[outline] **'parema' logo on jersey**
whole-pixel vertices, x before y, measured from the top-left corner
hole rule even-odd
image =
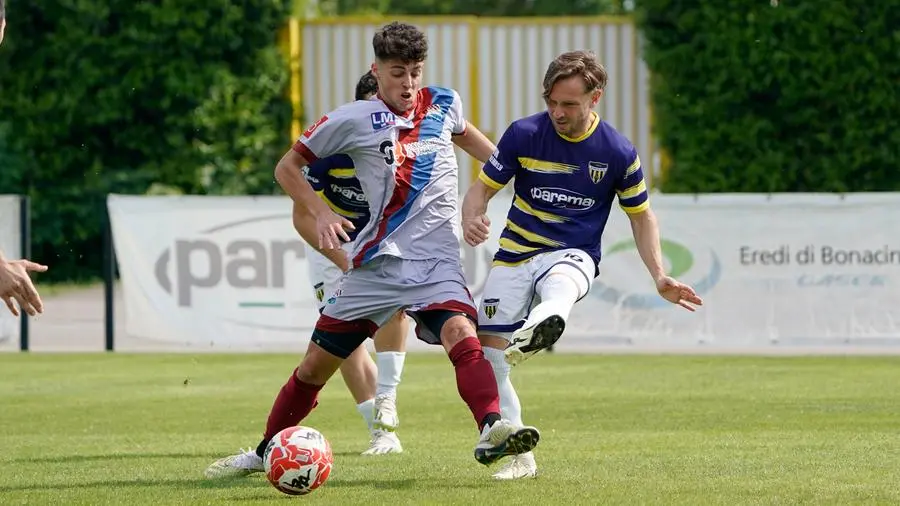
[[[332,192],[340,196],[352,204],[363,204],[367,203],[366,195],[362,192],[351,186],[343,186],[332,183],[330,186]]]
[[[531,189],[531,197],[536,200],[548,203],[554,207],[567,209],[584,210],[591,208],[596,203],[595,199],[576,192],[561,188],[555,188],[535,187]]]

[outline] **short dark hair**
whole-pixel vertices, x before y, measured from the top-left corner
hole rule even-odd
[[[597,60],[595,54],[589,51],[578,50],[564,53],[555,58],[548,67],[543,82],[543,98],[548,98],[555,83],[560,80],[574,76],[578,76],[584,81],[586,93],[603,90],[607,83],[608,78],[606,70]]]
[[[363,100],[376,93],[377,93],[378,89],[377,81],[370,69],[370,71],[361,76],[356,86],[355,93],[355,100]]]
[[[427,58],[428,44],[427,39],[424,33],[416,27],[412,25],[395,21],[382,27],[373,37],[373,47],[376,58],[381,61],[398,60],[405,64],[423,62]]]

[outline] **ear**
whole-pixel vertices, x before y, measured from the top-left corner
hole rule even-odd
[[[601,98],[603,94],[603,90],[602,89],[597,91],[592,95],[591,102],[592,107],[596,106]]]
[[[373,61],[370,66],[370,70],[375,77],[378,78],[378,69],[377,62]]]

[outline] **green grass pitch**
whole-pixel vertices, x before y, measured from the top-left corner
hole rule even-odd
[[[404,455],[358,457],[368,441],[365,427],[338,375],[324,390],[319,408],[303,423],[323,431],[335,451],[335,468],[325,487],[300,499],[280,494],[260,476],[224,482],[206,482],[201,473],[212,460],[258,442],[271,402],[299,357],[270,355],[2,354],[0,358],[0,504],[98,505],[103,504],[286,504],[290,502],[343,505],[460,504],[464,505],[599,504],[900,504],[900,357],[728,357],[561,355],[541,355],[512,370],[527,422],[541,428],[542,440],[536,451],[540,473],[538,479],[498,484],[471,456],[477,436],[474,421],[457,394],[451,365],[441,354],[410,354],[398,394]]]

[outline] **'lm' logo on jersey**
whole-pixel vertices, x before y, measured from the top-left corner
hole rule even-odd
[[[379,111],[371,114],[371,120],[372,126],[374,131],[378,131],[391,126],[395,126],[395,116],[393,113],[386,111]]]

